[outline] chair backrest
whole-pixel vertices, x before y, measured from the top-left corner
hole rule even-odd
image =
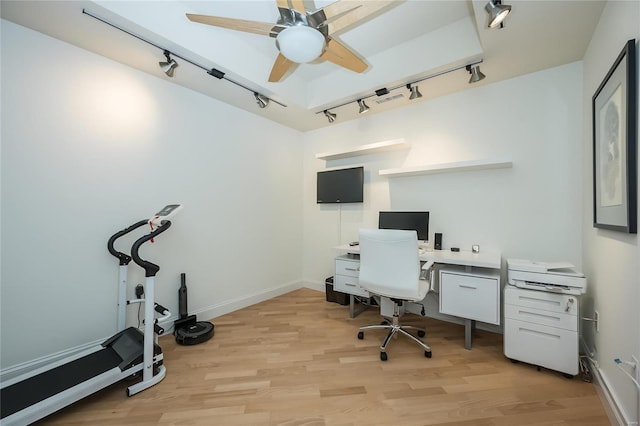
[[[428,291],[428,282],[419,280],[420,265],[417,235],[415,231],[380,229],[360,229],[359,234],[360,262],[359,283],[363,288],[373,293],[391,298],[416,301],[423,299]]]

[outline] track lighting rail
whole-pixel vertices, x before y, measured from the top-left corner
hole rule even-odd
[[[480,80],[484,78],[484,74],[479,73],[479,65],[484,61],[481,59],[466,64],[441,71],[427,76],[409,83],[405,83],[389,88],[385,87],[375,90],[373,94],[362,96],[352,100],[318,111],[314,114],[323,114],[328,118],[330,123],[335,122],[337,115],[329,111],[354,103],[357,103],[363,113],[361,105],[365,100],[374,97],[378,97],[386,95],[395,90],[402,88],[407,88],[412,92],[411,99],[422,97],[418,90],[416,84],[426,80],[456,71],[461,69],[465,69],[474,76],[472,70],[477,72],[480,77],[469,82],[472,83]],[[330,114],[331,118],[327,115]]]
[[[472,62],[467,64],[442,71],[409,83],[405,83],[389,88],[386,87],[378,89],[372,94],[360,97],[357,99],[351,100],[316,112],[316,114],[322,114],[324,111],[336,109],[359,101],[363,101],[367,99],[386,95],[393,91],[403,87],[412,86],[423,81],[458,70],[463,69],[477,65],[483,62],[483,59],[478,61]]]
[[[223,79],[250,92],[252,95],[257,94],[264,100],[273,102],[283,107],[287,107],[287,105],[283,104],[260,93],[242,84],[227,77],[225,73],[215,68],[207,68],[186,58],[137,35],[127,30],[105,20],[83,9],[82,13],[123,32],[137,39],[157,48],[162,51],[165,55],[169,54],[204,70],[208,74],[219,79]]]

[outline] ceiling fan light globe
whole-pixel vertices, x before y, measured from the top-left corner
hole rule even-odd
[[[289,60],[296,63],[308,63],[318,58],[323,52],[325,45],[325,36],[319,31],[310,27],[302,25],[287,27],[279,33],[276,39],[277,46],[281,53]]]

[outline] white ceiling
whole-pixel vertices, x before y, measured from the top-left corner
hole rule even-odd
[[[335,123],[358,118],[357,98],[365,98],[371,109],[370,115],[434,97],[491,83],[582,59],[604,6],[604,1],[580,0],[556,1],[504,0],[513,7],[503,29],[486,29],[485,0],[420,0],[398,1],[378,16],[334,36],[360,54],[370,67],[362,74],[353,73],[328,62],[302,64],[278,83],[269,83],[267,79],[278,52],[273,38],[194,23],[185,18],[185,12],[275,23],[279,16],[274,0],[198,1],[10,1],[2,0],[0,7],[2,18],[62,40],[296,129],[304,131],[330,125],[321,111],[328,108],[339,116]],[[173,78],[166,77],[157,65],[164,57],[158,47],[166,48],[177,55],[205,68],[216,68],[226,73],[225,77],[285,105],[271,104],[265,109],[258,108],[251,93],[228,81],[213,78],[187,61],[176,58],[179,65]],[[468,84],[469,74],[463,69],[430,78],[434,74],[482,60],[481,70],[488,78],[472,85]],[[405,85],[426,78],[418,85],[423,98],[409,102]],[[378,103],[383,97],[374,96],[375,89],[400,87],[389,94],[403,96],[388,102]],[[87,15],[83,10],[148,41],[151,45]],[[304,1],[308,10],[324,7],[333,1]]]

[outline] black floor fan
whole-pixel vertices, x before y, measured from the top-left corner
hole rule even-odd
[[[179,296],[179,310],[180,318],[174,322],[174,335],[177,343],[184,345],[195,345],[209,340],[214,335],[214,324],[206,321],[197,321],[196,315],[188,315],[187,302],[187,295],[186,278],[185,273],[181,273],[181,284],[178,292]]]

